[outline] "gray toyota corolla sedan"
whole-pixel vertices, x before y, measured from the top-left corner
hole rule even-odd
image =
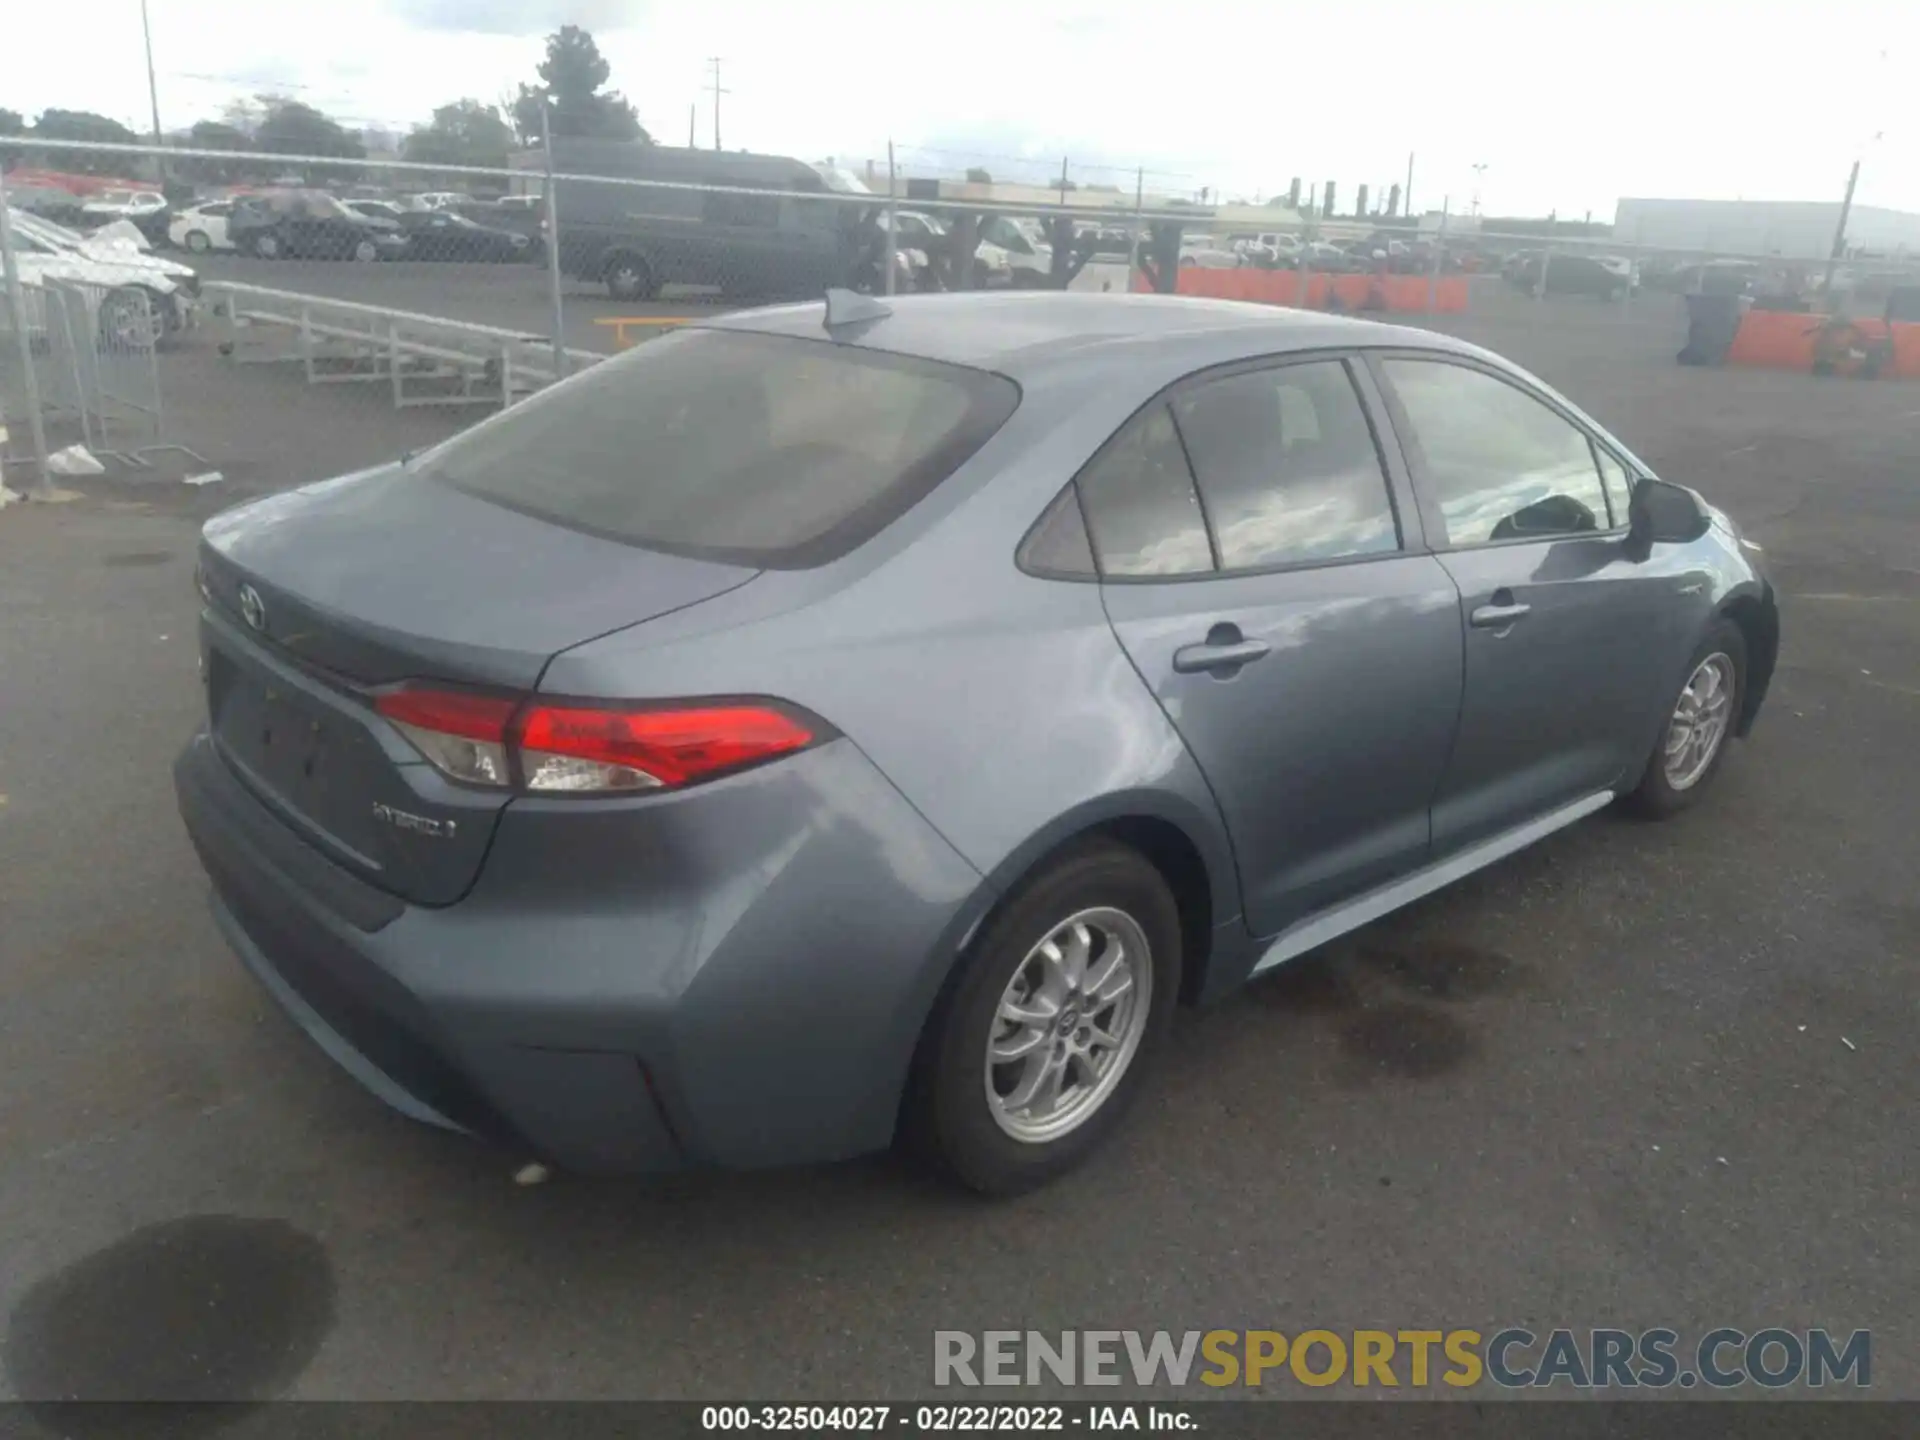
[[[1657,817],[1694,802],[1756,715],[1776,661],[1774,593],[1730,520],[1649,469],[1564,397],[1492,354],[1433,333],[1298,312],[1163,297],[939,294],[880,303],[840,293],[821,302],[718,317],[633,349],[408,460],[251,503],[207,523],[199,563],[208,723],[175,764],[178,798],[227,938],[262,984],[331,1057],[398,1109],[585,1172],[773,1164],[851,1156],[908,1137],[967,1186],[1009,1192],[1055,1175],[1098,1144],[1142,1087],[1176,1006],[1203,1001],[1624,798]]]

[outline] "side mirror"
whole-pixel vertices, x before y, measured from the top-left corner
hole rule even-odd
[[[1683,487],[1644,477],[1634,486],[1629,507],[1629,546],[1643,559],[1654,543],[1691,543],[1706,534],[1710,526],[1710,517],[1697,496]]]

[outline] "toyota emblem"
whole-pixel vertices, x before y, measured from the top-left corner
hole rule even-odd
[[[251,585],[241,584],[238,593],[241,615],[250,628],[258,632],[264,632],[267,624],[266,608],[261,596]]]

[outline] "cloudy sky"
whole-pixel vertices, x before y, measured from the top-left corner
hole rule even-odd
[[[1066,155],[1077,177],[1126,182],[1144,165],[1150,190],[1275,194],[1293,178],[1337,181],[1345,204],[1358,184],[1397,180],[1416,151],[1415,200],[1465,209],[1478,185],[1486,212],[1608,216],[1621,194],[1792,199],[1837,198],[1853,156],[1865,152],[1859,201],[1920,210],[1920,105],[1896,103],[1920,82],[1920,5],[1911,0],[1780,0],[1765,6],[1704,0],[1557,0],[1295,5],[1263,0],[1148,5],[1137,0],[951,0],[945,4],[723,0],[339,0],[273,10],[256,0],[150,0],[163,125],[180,128],[249,92],[277,89],[355,124],[404,129],[454,97],[496,99],[532,74],[544,34],[566,21],[590,27],[655,138],[684,144],[692,104],[701,145],[713,142],[706,57],[724,56],[723,136],[728,146],[844,161],[882,155],[890,137],[911,169],[956,171],[977,162],[1001,178],[1044,179]],[[33,114],[48,106],[97,110],[148,128],[138,0],[18,0],[0,50],[0,105]]]

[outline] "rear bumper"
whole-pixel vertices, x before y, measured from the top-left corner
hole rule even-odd
[[[456,906],[410,906],[349,874],[296,835],[252,795],[202,733],[173,767],[181,815],[214,885],[214,913],[231,946],[289,1016],[353,1078],[405,1115],[518,1147],[568,1169],[597,1174],[662,1171],[700,1164],[746,1166],[836,1159],[887,1145],[917,1033],[962,938],[986,903],[979,878],[846,741],[679,796],[615,802],[586,812],[578,802],[512,802],[475,889]]]

